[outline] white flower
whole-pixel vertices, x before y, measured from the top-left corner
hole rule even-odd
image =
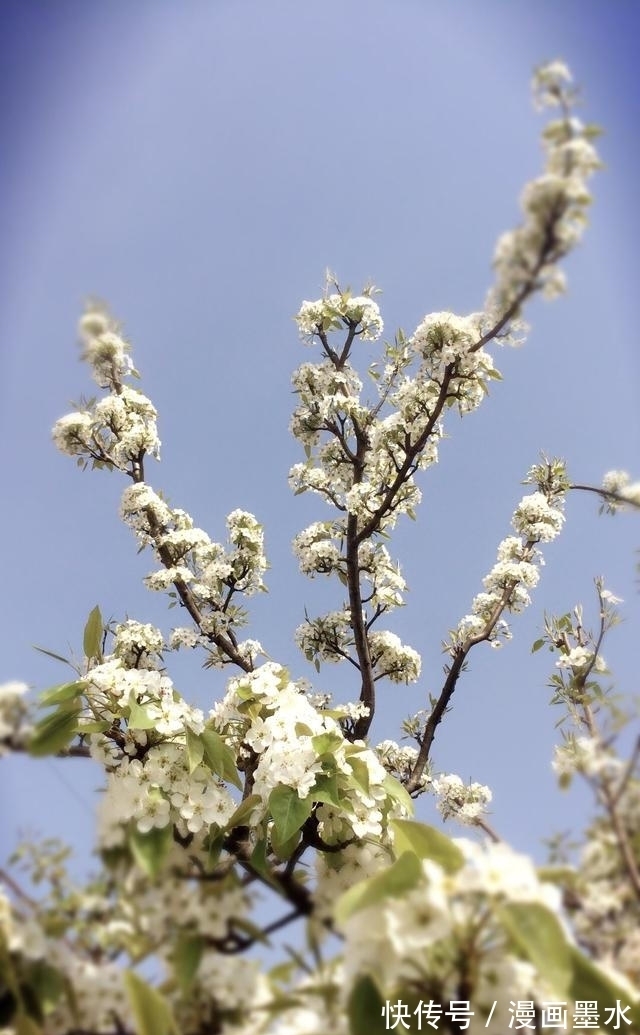
[[[27,712],[27,707],[24,697],[28,691],[28,687],[26,683],[19,681],[10,681],[0,685],[0,741],[16,734]]]
[[[393,683],[408,683],[417,681],[420,675],[421,667],[421,658],[418,652],[409,646],[402,644],[399,638],[396,634],[386,631],[370,633],[369,639],[371,658],[374,667],[382,674],[386,675]]]
[[[95,446],[92,436],[93,432],[93,420],[90,413],[83,411],[79,411],[64,416],[55,423],[52,432],[53,442],[60,451],[69,455],[84,455]]]
[[[383,323],[378,305],[367,295],[351,297],[348,293],[340,294],[334,293],[326,297],[312,302],[304,301],[295,319],[298,324],[301,337],[305,340],[311,339],[321,331],[325,332],[343,327],[355,327],[357,333],[365,340],[376,340],[383,331]]]
[[[551,506],[543,492],[535,492],[523,497],[514,514],[512,523],[515,529],[526,539],[533,542],[551,542],[560,532],[565,519],[563,513],[556,507]]]
[[[594,659],[594,652],[583,646],[576,646],[567,653],[562,655],[556,663],[556,667],[563,669],[570,669],[576,673],[593,664],[594,671],[599,672],[606,672],[606,663],[599,653]]]
[[[476,783],[465,785],[461,778],[455,774],[443,775],[433,780],[432,785],[433,790],[440,799],[437,806],[444,819],[454,818],[462,823],[473,824],[475,820],[486,813],[486,806],[492,799],[492,793],[489,787]]]

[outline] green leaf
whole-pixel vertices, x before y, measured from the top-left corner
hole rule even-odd
[[[208,874],[213,873],[217,866],[224,846],[225,838],[225,833],[215,824],[211,824],[208,829],[208,832],[203,843],[203,847],[206,853],[206,862],[205,867]]]
[[[172,958],[173,967],[176,978],[183,992],[187,992],[193,983],[201,960],[204,948],[204,938],[200,935],[183,932],[179,934]]]
[[[101,733],[111,728],[113,724],[111,720],[96,720],[98,721],[80,722],[76,731],[80,734]]]
[[[357,979],[350,994],[347,1007],[350,1035],[377,1035],[388,1030],[384,1016],[384,1002],[374,981],[368,976],[362,976]]]
[[[510,902],[497,907],[496,915],[512,941],[524,958],[530,961],[559,996],[564,997],[568,995],[572,977],[572,965],[570,948],[563,930],[558,920],[546,906],[536,902]],[[595,998],[591,994],[584,998]]]
[[[65,992],[65,979],[61,973],[42,960],[34,961],[29,971],[29,982],[45,1015],[52,1010]]]
[[[84,629],[83,642],[84,655],[90,660],[94,658],[101,660],[102,656],[102,639],[104,626],[100,610],[97,606],[91,611]]]
[[[531,649],[531,653],[534,653],[540,650],[544,645],[545,639],[541,638],[534,641]]]
[[[72,707],[64,706],[42,719],[36,725],[28,746],[29,753],[34,757],[43,757],[49,755],[56,754],[64,749],[74,737],[77,731],[78,717],[80,706]]]
[[[200,737],[190,730],[186,729],[186,749],[189,772],[190,776],[203,760],[204,754],[204,745]]]
[[[288,984],[291,980],[295,972],[295,965],[293,961],[289,960],[277,964],[269,970],[267,975],[269,980],[275,982]]]
[[[619,1000],[621,1005],[630,1007],[626,1015],[631,1025],[620,1025],[621,1029],[630,1033],[640,1031],[640,1000],[631,1003],[627,990],[618,986],[612,978],[605,974],[575,946],[570,946],[569,950],[572,972],[568,993],[571,1000],[596,1000],[603,1020],[607,1008],[615,1007]]]
[[[348,755],[346,760],[353,772],[353,778],[357,785],[368,795],[370,790],[370,786],[369,769],[365,761],[356,755]]]
[[[295,723],[295,732],[298,737],[307,736],[313,736],[313,730],[306,724],[301,722]]]
[[[130,1003],[135,1019],[137,1035],[179,1035],[168,1004],[160,992],[150,986],[131,970],[124,973],[124,981]]]
[[[392,898],[402,897],[406,892],[414,888],[423,878],[422,866],[417,856],[411,851],[403,854],[387,869],[349,888],[338,900],[335,912],[336,919],[340,922],[344,922],[354,913]]]
[[[231,830],[238,826],[244,825],[244,821],[250,818],[252,814],[261,803],[261,797],[256,794],[252,794],[242,801],[231,817],[226,825],[226,829]]]
[[[286,861],[290,858],[300,842],[301,835],[300,830],[296,830],[287,838],[280,837],[278,832],[274,825],[271,831],[270,840],[272,850],[280,861]]]
[[[388,773],[383,780],[383,787],[390,798],[395,801],[405,809],[409,814],[413,814],[414,810],[413,802],[410,796],[402,784],[394,777]]]
[[[253,869],[269,882],[273,884],[273,880],[267,858],[267,842],[265,838],[257,842],[250,859],[252,869]]]
[[[234,917],[233,922],[232,921],[234,930],[239,930],[246,934],[256,942],[266,945],[270,944],[269,938],[258,925],[253,923],[247,919],[242,917]]]
[[[42,706],[50,706],[74,699],[80,696],[82,692],[88,685],[87,681],[81,680],[57,685],[42,693],[39,699]]]
[[[277,839],[281,843],[287,841],[299,830],[310,815],[313,805],[313,801],[310,795],[302,800],[295,789],[280,784],[272,790],[269,799],[269,809],[273,818]]]
[[[323,802],[344,809],[348,806],[341,798],[337,775],[336,773],[318,775],[316,784],[310,792],[310,796],[314,802]]]
[[[23,1012],[19,1012],[13,1019],[12,1022],[15,1026],[15,1035],[42,1035],[42,1029],[33,1019]],[[6,1029],[10,1031],[12,1029]]]
[[[55,660],[57,660],[65,664],[69,664],[69,660],[56,653],[44,648],[34,645],[32,647],[37,651]]]
[[[333,753],[336,748],[338,748],[344,744],[344,738],[338,734],[331,732],[326,732],[312,737],[311,743],[314,750],[319,757],[327,753]]]
[[[400,855],[407,851],[412,851],[421,859],[429,859],[441,866],[446,873],[454,874],[464,866],[464,857],[462,852],[449,837],[437,829],[425,824],[409,820],[391,820],[391,825],[394,835],[394,846],[396,853]]]
[[[140,868],[151,878],[156,878],[161,871],[171,848],[173,840],[173,828],[170,822],[164,827],[154,827],[149,831],[142,834],[134,824],[129,830],[128,841],[133,857]]]
[[[150,716],[146,708],[138,703],[135,696],[133,689],[130,694],[129,703],[129,710],[128,725],[130,729],[146,730],[154,728],[156,720]]]
[[[563,866],[543,866],[537,868],[537,874],[540,881],[557,884],[562,887],[567,886],[575,886],[577,876],[577,871],[569,865]]]
[[[200,737],[204,747],[204,759],[212,771],[241,790],[242,784],[238,774],[233,753],[217,731],[210,729],[205,729]]]

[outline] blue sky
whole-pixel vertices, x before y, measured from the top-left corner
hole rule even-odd
[[[529,83],[532,66],[557,55],[567,60],[584,89],[583,117],[605,127],[592,223],[582,246],[567,264],[569,296],[530,307],[531,333],[525,347],[496,357],[504,378],[480,411],[463,422],[450,419],[439,465],[424,478],[420,520],[400,526],[391,550],[401,559],[412,593],[391,627],[423,653],[423,678],[416,688],[383,687],[376,739],[398,735],[398,723],[439,688],[443,661],[439,645],[478,591],[522,492],[520,481],[541,450],[566,457],[574,480],[598,483],[606,469],[621,467],[640,477],[636,313],[638,243],[638,8],[631,0],[482,0],[328,0],[318,5],[295,0],[84,2],[5,0],[0,11],[3,167],[0,173],[0,397],[4,610],[1,679],[23,679],[40,690],[65,678],[62,670],[30,646],[80,649],[83,621],[97,602],[105,615],[172,625],[165,599],[145,592],[140,579],[153,566],[116,517],[122,484],[116,475],[81,473],[50,444],[50,427],[90,385],[74,344],[76,320],[87,294],[106,298],[133,342],[143,388],[159,408],[163,458],[149,478],[217,539],[224,534],[224,515],[236,507],[252,510],[266,526],[270,595],[252,603],[250,632],[297,675],[314,676],[293,645],[293,631],[305,615],[342,602],[338,588],[299,577],[289,544],[296,531],[327,513],[319,500],[290,497],[285,474],[300,455],[287,430],[292,403],[290,372],[311,355],[298,343],[291,317],[302,299],[318,297],[327,265],[357,290],[369,276],[381,287],[386,330],[411,332],[426,312],[448,309],[464,314],[480,307],[490,280],[490,259],[497,234],[516,224],[519,190],[541,169],[540,117],[531,110]],[[561,612],[581,600],[595,618],[592,578],[600,573],[624,602],[625,623],[611,637],[606,656],[623,692],[637,691],[638,590],[634,568],[640,537],[633,515],[598,519],[596,500],[577,494],[568,503],[566,532],[546,550],[547,565],[530,611],[513,622],[514,641],[500,652],[478,648],[435,745],[435,766],[493,786],[493,825],[517,846],[542,858],[541,839],[556,829],[580,828],[589,804],[584,794],[559,795],[550,768],[557,715],[548,708],[549,656],[529,653],[546,611]],[[95,773],[83,762],[2,760],[6,849],[15,844],[14,830],[59,834],[76,843],[84,866],[92,834]],[[185,696],[205,706],[223,691],[221,677],[179,660],[171,671]],[[350,673],[326,666],[317,681],[320,689],[348,693]],[[363,344],[363,367],[375,357]]]

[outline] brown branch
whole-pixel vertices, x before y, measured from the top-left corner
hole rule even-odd
[[[571,490],[575,490],[591,492],[602,497],[605,502],[613,501],[622,505],[634,507],[640,510],[640,502],[630,499],[619,493],[606,490],[598,487],[580,484],[571,484],[567,487]]]
[[[381,520],[392,508],[396,496],[399,490],[415,470],[414,465],[416,459],[424,448],[438,420],[446,402],[449,386],[454,370],[454,365],[450,364],[446,367],[439,395],[425,428],[414,444],[406,446],[405,459],[398,469],[398,473],[384,495],[383,500],[367,523],[358,531],[357,538],[358,544],[369,538],[378,530]]]
[[[502,596],[494,608],[482,632],[473,637],[469,637],[463,644],[455,650],[453,663],[447,671],[447,675],[439,696],[426,724],[420,743],[419,753],[409,779],[406,784],[406,788],[409,793],[415,793],[418,789],[421,777],[427,764],[437,728],[445,714],[470,650],[476,645],[489,639],[501,615],[509,601],[517,582],[511,582],[503,591]]]
[[[251,661],[242,657],[237,650],[237,642],[234,635],[230,630],[227,636],[220,634],[204,634],[212,642],[235,664],[245,672],[252,672],[254,667]],[[174,565],[174,559],[170,549],[159,542],[164,530],[149,507],[145,507],[145,512],[156,552],[164,567],[170,570]],[[182,579],[178,578],[173,583],[181,602],[188,612],[195,624],[201,629],[204,617],[189,587]],[[144,453],[133,464],[133,469],[129,473],[135,485],[144,482]],[[222,613],[222,608],[215,608]]]
[[[0,868],[0,881],[6,885],[17,899],[24,903],[31,909],[35,910],[39,904],[27,894],[6,870]]]
[[[475,826],[484,831],[493,843],[497,844],[502,843],[502,839],[500,837],[487,821],[479,817],[477,817],[473,822]]]
[[[603,771],[598,782],[599,794],[609,816],[622,860],[636,897],[640,900],[640,872],[630,840],[618,810],[618,806],[621,790],[614,791],[611,777]],[[591,660],[580,675],[578,690],[583,690],[594,667],[603,641],[606,629],[606,620],[601,590],[598,586],[598,593],[600,608],[600,624],[599,633]],[[583,720],[592,739],[602,746],[602,739],[596,723],[594,713],[588,698],[583,698],[582,707]],[[578,640],[582,646],[583,637],[579,635]]]
[[[357,516],[350,514],[347,520],[347,577],[351,622],[361,678],[360,702],[368,708],[368,714],[359,717],[354,728],[354,739],[361,739],[366,736],[374,716],[376,699],[375,694],[375,683],[367,633],[363,612],[358,549]]]
[[[632,753],[625,768],[622,778],[613,796],[613,802],[616,806],[633,776],[634,770],[640,757],[640,736],[638,736],[634,745]]]

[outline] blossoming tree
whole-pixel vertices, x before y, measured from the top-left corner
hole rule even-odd
[[[427,314],[410,337],[399,332],[367,370],[368,391],[353,362],[384,330],[373,286],[354,296],[329,276],[324,297],[303,303],[296,318],[303,341],[316,349],[316,361],[303,363],[292,377],[297,400],[291,427],[306,456],[289,474],[292,489],[321,496],[323,517],[296,535],[293,546],[303,574],[332,578],[337,591],[335,610],[307,619],[295,634],[300,651],[313,663],[347,663],[354,674],[354,700],[343,704],[316,693],[240,632],[249,619],[243,602],[264,587],[263,531],[254,515],[236,509],[227,518],[228,542],[219,544],[151,486],[148,460],[159,456],[156,408],[137,388],[129,346],[106,311],[91,305],[79,323],[84,355],[102,395],[56,422],[53,441],[82,467],[109,468],[127,476],[120,514],[156,565],[145,581],[150,589],[168,593],[186,621],[167,635],[142,621],[105,622],[96,607],[87,618],[82,655],[71,680],[41,694],[44,717],[32,716],[21,684],[5,684],[0,695],[0,738],[6,750],[92,759],[105,772],[96,843],[101,872],[83,887],[71,885],[59,845],[24,846],[17,854],[49,889],[38,901],[6,870],[0,899],[0,1026],[23,1035],[215,1035],[369,1033],[387,1030],[503,1031],[512,1027],[640,1031],[640,744],[625,762],[616,751],[617,735],[628,718],[602,684],[604,636],[616,619],[616,598],[596,582],[597,629],[589,633],[580,608],[546,622],[545,636],[533,645],[555,653],[551,685],[567,721],[554,763],[561,784],[579,774],[594,791],[595,813],[576,867],[557,862],[541,871],[499,839],[486,820],[489,788],[432,770],[431,747],[473,649],[510,638],[509,619],[526,608],[539,578],[543,547],[562,532],[566,492],[591,488],[608,510],[640,506],[640,489],[622,472],[611,471],[600,488],[573,485],[561,459],[545,459],[531,467],[507,537],[499,543],[495,564],[445,644],[447,663],[441,690],[402,726],[405,745],[375,736],[377,683],[419,681],[421,655],[384,627],[386,617],[403,603],[406,583],[389,547],[396,521],[418,510],[420,474],[436,462],[449,411],[465,416],[481,405],[497,372],[490,347],[520,340],[524,304],[537,292],[551,299],[564,288],[559,263],[581,238],[590,196],[586,183],[599,164],[592,129],[574,116],[571,77],[562,62],[552,62],[534,75],[535,99],[558,114],[544,129],[545,170],[522,193],[522,224],[497,242],[494,281],[482,310],[465,317],[446,312]],[[168,674],[170,655],[177,650],[198,650],[206,667],[227,670],[226,690],[207,715],[183,699]],[[435,793],[442,815],[476,828],[479,838],[452,839],[414,819],[414,800]],[[304,929],[303,948],[283,949],[281,934],[294,922]],[[274,920],[263,921],[257,901],[275,902]],[[249,950],[267,944],[264,964]]]

